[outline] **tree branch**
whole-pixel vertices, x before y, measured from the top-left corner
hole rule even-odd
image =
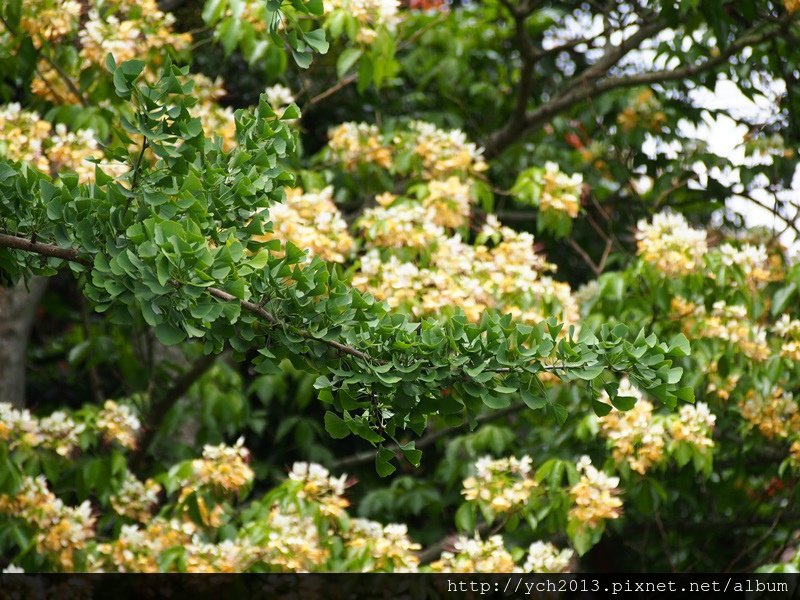
[[[651,23],[641,26],[639,30],[620,44],[609,50],[603,58],[576,77],[556,97],[527,113],[521,123],[513,118],[499,130],[491,134],[484,145],[487,157],[491,158],[531,131],[542,126],[559,113],[584,100],[615,89],[665,82],[689,78],[711,70],[723,64],[732,56],[748,47],[760,44],[771,39],[789,26],[797,13],[788,13],[775,22],[775,26],[756,32],[763,24],[750,28],[749,32],[733,42],[716,56],[700,64],[695,64],[672,70],[659,70],[624,76],[600,79],[627,54],[636,48],[645,40],[664,28],[663,22],[657,19]]]

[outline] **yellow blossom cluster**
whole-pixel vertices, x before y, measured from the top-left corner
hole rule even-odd
[[[107,400],[104,404],[103,409],[97,414],[96,425],[102,434],[104,441],[109,444],[116,441],[125,448],[136,449],[138,433],[141,428],[141,423],[130,407],[124,404],[119,404],[112,400]]]
[[[620,396],[636,398],[636,403],[632,409],[625,411],[613,409],[606,415],[598,419],[601,434],[608,439],[612,450],[612,455],[617,464],[626,460],[631,469],[642,475],[651,467],[664,459],[666,449],[676,442],[683,442],[691,445],[701,451],[713,447],[712,432],[716,418],[710,411],[708,405],[702,402],[692,405],[683,405],[677,414],[672,413],[662,416],[653,414],[653,406],[627,378],[622,378],[618,392]],[[603,392],[604,402],[609,403],[608,393]]]
[[[761,362],[769,358],[770,352],[764,327],[755,324],[749,319],[747,308],[742,305],[729,305],[724,301],[714,302],[710,314],[703,304],[695,304],[682,297],[678,296],[671,301],[671,318],[680,320],[684,333],[694,337],[722,339],[736,345],[744,354],[753,360]]]
[[[430,565],[432,571],[437,572],[466,573],[503,573],[518,572],[519,568],[514,562],[513,558],[506,548],[500,535],[494,535],[484,541],[476,535],[475,539],[460,535],[453,544],[453,550],[442,552],[440,559]]]
[[[343,164],[345,169],[353,169],[360,163],[371,163],[388,170],[392,165],[392,158],[391,149],[382,143],[380,132],[376,126],[363,123],[347,122],[341,124],[329,132],[329,140],[328,145],[334,158]]]
[[[295,462],[289,475],[289,479],[300,483],[301,487],[297,493],[298,498],[318,503],[322,514],[326,516],[340,517],[349,503],[343,496],[345,490],[346,478],[345,473],[339,477],[333,477],[327,469],[318,464],[301,462]]]
[[[305,192],[299,188],[286,188],[285,202],[272,204],[269,209],[269,217],[274,231],[263,236],[255,236],[254,240],[265,241],[275,238],[285,241],[290,241],[300,248],[307,249],[324,260],[332,262],[345,262],[352,250],[354,243],[348,231],[347,225],[333,201],[333,188],[329,186],[317,192]]]
[[[736,387],[740,378],[740,374],[736,373],[730,373],[723,378],[718,371],[718,366],[716,361],[712,361],[708,366],[707,373],[707,385],[706,389],[707,393],[715,396],[721,400],[725,401],[729,399],[731,394]]]
[[[536,541],[530,545],[527,557],[523,567],[523,572],[544,573],[559,573],[568,572],[569,568],[569,564],[574,554],[573,549],[567,549],[559,550],[556,546],[549,542]]]
[[[20,487],[14,496],[0,495],[0,513],[8,514],[22,520],[35,529],[34,539],[38,553],[52,556],[62,569],[69,571],[74,569],[74,552],[84,549],[88,541],[94,537],[95,518],[92,514],[90,502],[86,501],[76,507],[67,506],[50,491],[43,475],[35,478],[24,477]]]
[[[441,227],[454,229],[468,225],[472,200],[470,182],[462,182],[457,176],[451,176],[444,180],[431,180],[427,185],[427,192],[423,198],[422,205],[426,208],[433,223]]]
[[[434,212],[423,205],[413,202],[396,201],[389,206],[377,206],[366,209],[357,224],[367,242],[370,247],[396,248],[408,247],[422,249],[427,248],[446,235],[442,227],[434,222]]]
[[[730,267],[735,266],[741,270],[748,284],[753,287],[775,280],[778,275],[773,272],[768,253],[764,245],[754,245],[745,243],[738,247],[725,243],[718,249],[723,265]]]
[[[82,181],[93,181],[96,165],[88,159],[99,159],[103,156],[92,130],[86,129],[71,132],[62,124],[58,124],[54,127],[34,112],[22,110],[18,103],[12,103],[0,108],[0,154],[14,161],[26,162],[37,169],[50,175],[54,175],[63,169],[76,172]]]
[[[563,213],[572,218],[576,218],[579,212],[583,186],[583,176],[579,173],[568,175],[561,171],[557,163],[548,161],[545,165],[542,181],[542,190],[539,205],[540,210]]]
[[[606,520],[618,518],[621,514],[622,502],[618,497],[619,478],[609,476],[592,465],[591,460],[586,456],[582,456],[577,463],[577,469],[580,475],[579,481],[569,490],[574,504],[569,513],[570,519],[586,527],[594,528],[600,525]]]
[[[694,404],[686,404],[681,407],[677,416],[672,414],[667,422],[667,429],[673,441],[687,443],[700,449],[713,447],[712,431],[716,421],[716,416],[712,414],[707,404],[700,402]]]
[[[637,251],[639,256],[667,276],[686,275],[701,267],[707,250],[706,231],[690,227],[684,216],[678,213],[663,212],[655,215],[650,223],[643,219],[639,221],[635,235],[637,242]]]
[[[392,32],[399,21],[399,10],[400,4],[399,0],[324,0],[326,14],[340,11],[353,17],[359,22],[360,27],[356,37],[357,42],[367,44],[374,42],[378,35],[377,28],[384,27]]]
[[[46,44],[53,44],[76,28],[81,14],[81,3],[76,0],[26,0],[22,5],[22,13],[20,17],[20,27],[29,34],[35,47],[39,48]]]
[[[273,506],[263,523],[253,523],[252,531],[266,531],[266,535],[251,534],[250,538],[258,547],[258,560],[280,570],[291,572],[307,572],[316,570],[330,557],[330,551],[322,545],[316,524],[311,517],[284,511],[277,506]]]
[[[402,260],[393,254],[386,258],[375,248],[361,257],[360,268],[353,278],[353,285],[388,303],[393,308],[408,310],[417,316],[436,313],[453,306],[459,306],[470,320],[478,320],[483,312],[489,308],[509,313],[523,322],[536,323],[554,314],[570,325],[578,320],[578,307],[568,284],[556,281],[543,274],[553,269],[535,249],[533,235],[501,226],[493,215],[489,215],[482,236],[493,238],[493,245],[480,244],[475,246],[464,243],[459,235],[439,238],[431,248],[426,266],[418,261]],[[380,239],[394,247],[401,245],[401,239]]]
[[[648,88],[643,90],[634,97],[629,105],[618,115],[617,120],[619,124],[625,131],[630,132],[638,126],[642,126],[649,130],[658,131],[666,124],[667,118],[665,114],[660,110],[660,104],[658,100],[651,89]]]
[[[383,525],[377,522],[364,519],[353,519],[350,523],[350,528],[345,534],[347,548],[359,552],[366,552],[372,560],[364,565],[364,570],[375,570],[399,572],[416,572],[419,565],[419,559],[415,552],[421,549],[420,545],[411,541],[408,535],[407,526],[403,524],[391,524]]]
[[[173,15],[160,11],[155,0],[113,0],[98,2],[88,11],[88,19],[79,33],[81,48],[80,54],[83,59],[94,64],[102,64],[107,54],[111,52],[117,63],[137,58],[142,59],[152,50],[160,50],[170,46],[179,51],[189,46],[192,37],[188,34],[174,34],[171,29],[174,22]]]
[[[110,502],[113,508],[118,514],[139,522],[148,522],[152,516],[153,510],[157,505],[162,487],[151,478],[143,482],[127,471],[125,478],[119,488],[110,498]]]
[[[742,415],[749,423],[751,427],[757,427],[761,434],[768,439],[783,439],[800,431],[800,411],[792,393],[776,386],[766,395],[758,394],[753,390],[749,390],[744,398],[740,401],[739,406]]]
[[[123,525],[117,538],[110,542],[98,544],[89,555],[89,571],[107,571],[153,573],[160,571],[159,559],[162,553],[173,548],[180,547],[186,548],[190,544],[197,529],[195,525],[189,522],[184,522],[157,517],[148,521],[146,525]]]
[[[788,13],[792,13],[800,10],[800,0],[784,0],[784,5]]]
[[[183,488],[188,489],[200,485],[204,485],[227,492],[235,493],[251,483],[254,477],[253,471],[249,465],[249,452],[243,445],[244,439],[240,437],[232,447],[222,444],[215,446],[205,444],[201,458],[192,461],[192,479],[183,483]]]
[[[78,447],[80,434],[84,432],[86,428],[84,424],[76,422],[63,411],[57,411],[46,417],[40,419],[32,416],[27,409],[16,409],[9,403],[0,403],[0,441],[7,443],[11,449],[19,447],[46,448],[54,451],[61,456],[68,456]]]
[[[781,356],[792,361],[800,362],[800,319],[793,319],[787,314],[782,314],[778,321],[773,325],[772,332],[781,338]]]
[[[191,44],[191,35],[172,33],[174,17],[159,10],[155,0],[91,0],[82,3],[70,1],[58,3],[47,0],[25,2],[25,18],[22,25],[34,40],[44,39],[53,42],[54,35],[58,44],[74,43],[79,49],[79,61],[61,64],[56,68],[50,60],[41,58],[38,64],[37,75],[32,81],[31,92],[49,101],[61,104],[78,104],[81,100],[76,92],[82,71],[93,66],[101,66],[110,52],[118,63],[133,59],[146,59],[150,66],[158,66],[166,54],[165,50],[169,47],[181,52]]]
[[[658,463],[664,455],[665,441],[665,431],[663,423],[654,419],[652,403],[645,399],[640,391],[626,377],[621,380],[618,392],[620,396],[637,398],[633,408],[627,411],[620,411],[613,408],[609,413],[598,420],[601,434],[608,439],[611,445],[613,458],[618,463],[626,461],[632,470],[643,475],[650,467]],[[608,394],[604,391],[600,401],[610,404]]]
[[[410,143],[414,153],[422,159],[425,177],[431,179],[435,179],[454,172],[459,173],[481,172],[487,169],[487,165],[483,158],[483,149],[468,140],[465,133],[459,129],[449,130],[443,130],[430,123],[421,121],[412,121],[409,126],[411,137],[406,141],[403,136],[398,137],[400,142]]]
[[[488,456],[480,458],[475,464],[476,475],[469,477],[463,481],[462,493],[468,502],[475,502],[487,507],[496,513],[507,513],[523,508],[528,504],[533,490],[537,485],[531,473],[532,461],[530,457],[526,455],[521,458],[510,457],[493,460]]]
[[[466,176],[484,171],[488,167],[483,158],[483,149],[468,140],[465,133],[460,130],[443,130],[428,122],[412,121],[404,128],[397,131],[389,140],[384,140],[376,126],[363,123],[343,123],[329,132],[329,147],[333,158],[342,164],[347,169],[352,169],[360,163],[370,163],[388,170],[395,164],[394,157],[409,154],[420,160],[420,176],[427,180],[443,179],[452,175]]]

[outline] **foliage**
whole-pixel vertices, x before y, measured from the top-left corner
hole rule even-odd
[[[46,306],[56,330],[34,341],[30,359],[68,355],[69,370],[90,375],[70,382],[68,402],[46,389],[54,368],[43,366],[33,379],[35,413],[0,402],[0,548],[8,562],[30,569],[157,571],[372,570],[560,571],[577,568],[724,569],[779,561],[797,522],[798,415],[800,275],[773,234],[744,229],[730,210],[712,227],[711,214],[735,194],[769,206],[790,230],[798,108],[795,101],[798,27],[792,3],[663,2],[651,7],[609,2],[604,14],[558,2],[416,3],[408,9],[390,0],[299,1],[206,0],[194,46],[189,24],[147,3],[35,1],[3,6],[0,147],[0,274],[7,285],[44,274],[84,298],[78,305],[55,287]],[[738,165],[686,136],[682,123],[701,124],[704,116],[691,89],[711,89],[724,76],[753,98],[759,78],[786,82],[775,119],[749,125],[744,152],[759,159]],[[231,107],[262,92],[256,107]]]

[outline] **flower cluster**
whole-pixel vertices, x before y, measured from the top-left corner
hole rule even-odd
[[[391,31],[399,21],[399,10],[400,4],[399,0],[325,0],[325,13],[342,12],[350,15],[358,21],[360,28],[355,40],[364,44],[371,44],[376,38],[378,34],[377,29],[383,27]]]
[[[295,102],[295,98],[291,90],[287,87],[281,84],[276,84],[267,88],[264,91],[268,102],[274,111],[278,111],[290,105]]]
[[[96,425],[102,434],[104,441],[109,444],[116,441],[124,447],[131,449],[137,448],[137,435],[141,428],[141,423],[130,407],[124,404],[119,404],[111,400],[106,400],[103,409],[97,414]]]
[[[171,14],[160,11],[155,0],[115,0],[111,2],[95,2],[95,6],[89,10],[87,20],[79,34],[82,58],[90,63],[102,64],[107,54],[112,53],[117,63],[137,58],[143,58],[151,52],[170,47],[180,50],[186,48],[191,41],[191,36],[187,34],[176,34],[170,31],[175,19]]]
[[[441,238],[431,247],[426,261],[402,260],[393,254],[385,259],[376,248],[361,257],[360,270],[354,275],[353,285],[369,292],[392,307],[407,310],[417,315],[434,314],[453,306],[459,306],[471,321],[479,319],[483,311],[490,308],[509,313],[523,322],[536,323],[553,314],[568,323],[576,323],[578,316],[578,308],[568,284],[556,281],[542,274],[554,268],[536,252],[533,235],[502,227],[491,214],[482,233],[485,238],[491,237],[494,243],[491,247],[484,244],[475,246],[464,243],[459,235]],[[377,240],[399,245],[401,240],[384,238]],[[424,227],[424,221],[416,224],[417,229]],[[429,228],[436,227],[427,221]]]
[[[769,258],[766,248],[762,245],[743,244],[739,248],[727,243],[719,248],[722,263],[728,267],[736,267],[741,270],[747,281],[752,287],[774,279],[774,274],[771,270]]]
[[[346,475],[344,474],[337,478],[332,476],[326,468],[314,463],[296,462],[289,474],[289,479],[302,484],[297,494],[298,498],[318,503],[323,515],[337,517],[341,516],[349,503],[343,496],[346,483]]]
[[[434,222],[434,214],[432,210],[417,203],[396,201],[388,206],[379,206],[368,208],[358,222],[358,226],[369,246],[373,247],[394,248],[406,247],[424,249],[432,245],[437,241],[445,236],[445,230]]]
[[[162,62],[167,47],[182,51],[188,48],[192,37],[188,34],[178,34],[171,32],[175,17],[159,10],[155,0],[143,0],[136,2],[129,0],[92,0],[83,3],[70,1],[62,3],[63,7],[50,7],[50,0],[38,0],[26,4],[25,28],[34,40],[47,40],[52,43],[55,35],[59,44],[73,43],[79,50],[79,61],[63,61],[57,65],[45,58],[40,59],[31,87],[33,93],[51,102],[62,104],[77,104],[81,102],[78,89],[84,71],[93,67],[102,67],[109,52],[113,55],[117,63],[132,59],[146,59],[149,66],[155,67]],[[86,18],[81,18],[82,11]]]
[[[768,439],[785,438],[800,431],[800,411],[792,393],[776,386],[766,395],[759,394],[750,389],[738,405],[743,417],[753,427],[757,427],[761,434]]]
[[[55,43],[76,28],[81,14],[81,4],[76,0],[30,0],[23,3],[20,18],[20,27],[29,34],[35,47],[40,49],[43,45]]]
[[[800,362],[800,320],[790,318],[788,314],[783,314],[773,326],[772,332],[781,338],[781,356],[792,361]]]
[[[570,519],[586,527],[594,528],[600,525],[606,520],[618,518],[621,514],[622,502],[617,496],[619,483],[619,477],[611,477],[593,466],[589,457],[583,456],[578,460],[577,467],[581,479],[569,490],[574,504],[569,513]]]
[[[89,557],[90,571],[101,571],[112,570],[122,572],[156,573],[162,570],[159,560],[163,552],[175,548],[186,548],[191,544],[193,536],[197,530],[196,526],[190,522],[182,522],[175,519],[169,520],[157,517],[148,521],[146,525],[123,525],[117,538],[110,542],[97,544]]]
[[[251,483],[254,477],[253,471],[249,465],[249,452],[243,445],[244,439],[240,437],[232,447],[222,444],[216,446],[208,445],[203,446],[202,458],[192,461],[192,479],[183,483],[183,488],[190,488],[199,485],[203,485],[226,492],[234,493],[238,492]]]
[[[419,559],[415,552],[421,549],[420,545],[411,541],[405,524],[391,524],[383,525],[377,522],[364,519],[353,519],[350,523],[350,528],[345,535],[347,547],[353,551],[367,553],[371,560],[365,565],[364,569],[399,572],[415,572],[419,565]]]
[[[483,149],[468,140],[465,133],[459,129],[445,131],[428,122],[414,121],[409,124],[410,137],[406,142],[410,142],[413,152],[422,159],[425,177],[431,179],[438,178],[454,172],[459,173],[480,172],[488,168],[483,158]],[[401,144],[405,141],[400,135]]]
[[[95,164],[89,160],[103,157],[93,131],[89,129],[82,129],[75,132],[68,131],[65,125],[59,123],[54,127],[34,112],[22,110],[18,103],[11,103],[0,109],[0,154],[14,161],[26,162],[37,169],[51,175],[63,170],[75,171],[83,182],[94,180]]]
[[[0,496],[0,513],[8,514],[20,519],[35,529],[34,539],[38,553],[53,556],[62,569],[69,571],[74,569],[74,552],[85,549],[88,541],[94,537],[95,518],[92,514],[90,504],[87,500],[77,507],[67,506],[50,491],[43,475],[35,478],[27,477],[23,478],[21,485],[14,496]]]
[[[347,225],[333,201],[333,188],[329,186],[317,192],[306,192],[298,188],[285,189],[286,197],[284,202],[271,205],[269,209],[270,220],[273,228],[272,232],[265,235],[253,237],[259,241],[265,241],[275,238],[285,241],[290,241],[300,248],[307,249],[324,260],[332,262],[345,262],[352,250],[354,242],[347,229]]]
[[[10,403],[0,403],[0,441],[7,442],[12,449],[18,447],[44,448],[52,450],[61,456],[68,456],[79,446],[79,437],[86,429],[85,424],[75,422],[72,418],[62,411],[57,411],[46,417],[40,419],[33,417],[27,409],[15,409]]]
[[[493,460],[488,456],[479,459],[475,464],[476,475],[469,477],[463,481],[462,493],[467,501],[474,502],[487,506],[495,513],[501,513],[512,512],[526,506],[529,502],[532,491],[537,485],[531,474],[531,458],[526,455],[520,459],[510,457]]]
[[[706,230],[691,228],[682,214],[663,212],[655,215],[649,224],[645,219],[638,222],[635,236],[637,240],[637,250],[640,257],[667,276],[683,275],[693,272],[703,265],[704,256],[707,251]]]
[[[440,559],[430,565],[432,571],[437,572],[468,573],[491,573],[495,572],[506,573],[519,571],[511,555],[505,547],[501,535],[494,535],[485,541],[476,536],[475,538],[469,538],[465,536],[459,536],[453,544],[453,550],[442,552]]]
[[[258,548],[258,560],[280,570],[291,572],[305,572],[314,571],[330,557],[329,549],[323,546],[316,524],[311,517],[283,511],[277,506],[273,506],[264,522],[251,524],[249,537]]]
[[[425,180],[443,179],[453,175],[464,176],[484,171],[488,166],[483,158],[483,149],[468,140],[465,133],[460,130],[443,130],[428,122],[412,121],[405,127],[397,131],[388,140],[384,140],[376,126],[352,122],[344,123],[329,132],[329,146],[332,157],[349,170],[361,163],[370,163],[385,169],[391,168],[395,162],[394,157],[411,156],[418,160],[419,174]],[[404,171],[408,168],[397,168]]]
[[[428,211],[433,223],[442,227],[455,229],[467,225],[472,202],[471,185],[462,181],[457,177],[451,176],[444,180],[432,180],[427,184],[426,193],[421,203]]]
[[[760,362],[769,358],[770,352],[766,336],[767,332],[765,328],[750,322],[747,309],[744,305],[729,305],[724,301],[714,302],[710,314],[702,304],[695,304],[679,296],[674,298],[671,303],[672,317],[680,320],[685,333],[694,337],[717,338],[734,344],[747,356],[753,360]]]
[[[687,443],[700,449],[713,447],[712,433],[717,417],[711,413],[708,405],[700,401],[693,405],[687,403],[681,407],[677,416],[672,415],[668,422],[668,431],[673,441]]]
[[[152,479],[142,482],[131,473],[127,472],[122,484],[110,498],[111,505],[118,514],[133,520],[141,522],[146,522],[151,518],[153,509],[157,506],[162,487]]]
[[[567,214],[571,218],[577,217],[579,211],[584,179],[580,173],[569,175],[561,171],[558,164],[548,161],[545,165],[544,172],[542,176],[542,190],[539,204],[540,210]]]
[[[527,557],[523,567],[523,571],[537,573],[559,573],[568,572],[570,562],[575,552],[571,549],[559,550],[556,546],[548,542],[536,541],[530,545]]]
[[[345,169],[353,169],[360,163],[370,163],[388,170],[392,165],[392,158],[391,149],[382,142],[380,132],[376,126],[363,123],[347,122],[341,124],[329,132],[329,139],[328,146],[333,156],[337,161],[342,163]]]
[[[653,404],[643,398],[642,394],[626,377],[621,380],[618,392],[620,396],[636,398],[636,403],[632,409],[624,412],[614,409],[599,419],[600,433],[608,439],[612,447],[612,456],[617,463],[627,461],[631,469],[642,475],[652,466],[660,461],[664,455],[665,441],[665,430],[663,424],[653,419]],[[602,402],[611,403],[607,393],[603,392]]]
[[[630,132],[639,126],[641,126],[652,131],[659,131],[666,124],[667,118],[665,114],[660,110],[660,104],[658,100],[651,89],[647,88],[638,93],[632,100],[630,104],[618,115],[617,120],[620,125],[626,132]]]

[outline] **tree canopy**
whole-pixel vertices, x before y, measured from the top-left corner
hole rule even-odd
[[[800,7],[794,1],[613,2],[317,0],[151,0],[12,0],[0,9],[0,331],[8,350],[0,398],[0,550],[6,563],[28,570],[221,571],[389,571],[737,570],[792,569],[799,460],[800,269],[783,242],[798,229],[797,148],[800,137]],[[716,154],[700,133],[711,120],[747,128],[736,153]],[[770,107],[762,121],[708,101],[726,89]],[[746,202],[772,214],[773,228],[748,227],[736,203]]]

